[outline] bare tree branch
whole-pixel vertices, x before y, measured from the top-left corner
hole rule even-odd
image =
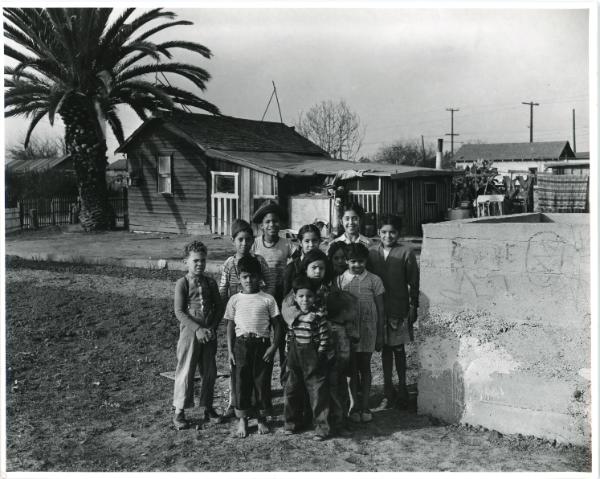
[[[298,132],[308,138],[329,153],[333,158],[347,160],[356,161],[365,133],[365,128],[361,126],[359,116],[349,108],[344,99],[337,102],[327,100],[311,107],[305,114],[301,113],[296,125]]]

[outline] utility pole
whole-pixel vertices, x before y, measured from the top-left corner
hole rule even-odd
[[[451,156],[453,159],[454,151],[454,136],[459,136],[459,134],[454,132],[453,122],[453,118],[454,112],[459,111],[461,110],[454,108],[446,108],[446,111],[450,111],[451,115],[451,132],[444,135],[449,136],[450,136],[451,142]]]
[[[572,109],[572,120],[573,140],[573,151],[576,152],[576,137],[575,130],[576,132],[575,113],[575,109]]]
[[[424,137],[422,134],[421,136],[422,149],[423,161],[423,165],[425,165],[426,157],[425,149],[424,144]]]
[[[530,141],[528,142],[532,143],[533,141],[533,107],[535,106],[539,106],[539,103],[535,103],[532,101],[530,102],[522,102],[522,104],[531,106],[530,107],[530,127],[529,125],[530,133]]]

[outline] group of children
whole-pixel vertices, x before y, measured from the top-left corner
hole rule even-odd
[[[185,260],[188,273],[175,284],[175,312],[180,324],[174,392],[174,424],[179,429],[187,427],[184,409],[193,406],[193,378],[198,366],[202,379],[199,402],[206,420],[220,422],[222,418],[235,416],[238,420],[237,437],[246,437],[250,412],[255,411],[260,435],[269,432],[267,420],[271,412],[271,379],[275,352],[279,353],[280,381],[284,391],[284,433],[292,434],[314,423],[314,440],[343,433],[346,421],[369,422],[373,418],[369,405],[372,352],[381,350],[384,379],[384,397],[380,408],[407,405],[405,344],[413,339],[412,327],[417,317],[419,289],[419,272],[415,256],[410,247],[399,244],[400,225],[396,217],[386,216],[380,219],[380,243],[375,246],[359,231],[363,211],[359,204],[348,204],[341,220],[345,233],[332,241],[326,253],[321,249],[321,232],[315,224],[304,225],[298,232],[299,247],[279,235],[282,213],[277,203],[271,202],[260,208],[251,220],[260,225],[262,235],[255,239],[251,225],[240,218],[232,222],[232,237],[235,253],[222,264],[219,284],[204,274],[208,250],[197,240],[185,246]],[[213,409],[213,394],[216,376],[217,329],[222,317],[226,322],[228,359],[231,370],[229,406],[222,417]],[[395,390],[392,379],[395,364],[400,386]]]

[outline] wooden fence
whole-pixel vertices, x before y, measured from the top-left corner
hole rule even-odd
[[[19,210],[19,208],[5,208],[5,232],[8,233],[20,230],[21,228]]]
[[[79,221],[76,214],[77,198],[71,197],[56,197],[54,198],[48,198],[26,199],[19,201],[16,208],[5,208],[5,216],[6,232],[14,231],[20,229],[29,229],[46,226],[72,224]],[[128,227],[127,215],[127,195],[125,193],[118,196],[109,197],[109,202],[114,210],[116,225],[118,227]],[[8,228],[10,223],[11,229]]]

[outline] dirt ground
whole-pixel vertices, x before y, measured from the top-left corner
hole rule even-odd
[[[175,369],[175,350],[178,328],[171,304],[174,281],[182,272],[128,269],[119,267],[79,265],[13,260],[7,264],[6,280],[7,378],[7,471],[463,471],[590,471],[591,452],[583,448],[555,445],[530,437],[506,436],[472,427],[445,425],[412,411],[376,410],[373,423],[353,426],[351,435],[314,443],[310,431],[291,436],[282,435],[282,391],[274,381],[275,418],[272,434],[258,436],[253,421],[248,439],[233,438],[234,423],[202,424],[196,410],[188,415],[199,427],[177,432],[171,425],[172,382],[159,373]],[[226,341],[221,326],[217,361],[219,374],[216,387],[216,407],[227,405]],[[373,407],[381,400],[380,355],[374,354]]]

